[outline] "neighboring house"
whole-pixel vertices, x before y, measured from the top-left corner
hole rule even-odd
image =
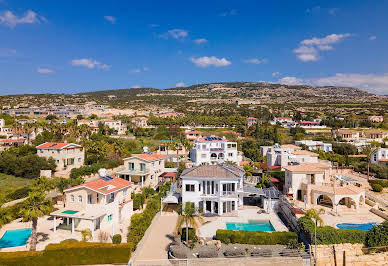
[[[201,131],[196,130],[192,129],[190,129],[185,131],[185,138],[190,141],[193,142],[198,139],[203,137],[202,136],[202,135]]]
[[[368,116],[368,120],[373,123],[380,123],[384,121],[384,117],[382,116]]]
[[[321,150],[327,152],[332,151],[332,144],[330,143],[325,143],[321,141],[305,140],[301,140],[299,141],[295,141],[295,144],[298,145],[305,145],[307,146],[309,150]]]
[[[360,136],[360,132],[358,131],[351,130],[345,129],[340,129],[335,132],[336,137],[340,137],[342,140],[347,141],[355,141],[359,140]]]
[[[54,159],[57,165],[57,171],[61,171],[64,170],[69,171],[74,168],[80,168],[84,163],[85,152],[82,146],[77,144],[71,143],[63,143],[47,142],[37,146],[37,156],[44,157],[48,159],[51,157]]]
[[[301,128],[326,128],[326,126],[324,125],[320,125],[320,121],[315,121],[316,120],[312,121],[299,121],[298,124]]]
[[[293,200],[304,202],[306,208],[314,207],[320,205],[333,208],[337,213],[338,207],[342,208],[341,204],[349,208],[359,209],[357,208],[365,203],[365,189],[346,181],[351,179],[341,175],[331,176],[332,169],[330,164],[314,163],[305,163],[303,164],[288,166],[284,167],[285,171],[285,183],[283,189],[284,194]]]
[[[186,146],[180,145],[177,147],[172,144],[174,143],[167,140],[163,140],[163,141],[159,146],[158,150],[155,152],[158,154],[165,156],[165,160],[171,162],[178,162],[179,159],[182,159],[187,157],[188,152],[185,147]]]
[[[288,124],[294,123],[293,122],[292,118],[288,117],[276,117],[271,121],[269,122],[273,125],[277,125],[275,124],[279,123],[283,125]]]
[[[363,132],[364,137],[368,140],[382,142],[384,141],[384,139],[388,138],[388,131],[378,130],[368,130]]]
[[[118,135],[123,135],[125,134],[127,129],[126,125],[122,124],[121,120],[103,120],[104,125],[108,126],[107,127],[116,131]]]
[[[98,127],[98,122],[100,121],[96,120],[78,120],[77,122],[77,126],[86,125],[92,128],[93,127]]]
[[[257,124],[257,118],[253,117],[249,117],[247,118],[248,126],[249,127],[250,127],[255,124]]]
[[[159,117],[164,118],[174,118],[179,116],[183,116],[184,115],[183,113],[171,112],[166,112],[158,114]]]
[[[130,157],[123,159],[124,163],[124,167],[115,173],[121,178],[135,183],[135,185],[156,187],[158,185],[159,177],[165,170],[165,156],[158,154],[149,152],[141,154],[135,154]]]
[[[57,229],[71,229],[72,233],[86,229],[90,229],[93,237],[95,235],[95,231],[99,230],[111,233],[111,236],[120,231],[120,226],[124,221],[128,221],[133,213],[133,203],[131,199],[131,195],[133,183],[119,178],[113,178],[108,176],[104,176],[96,180],[92,181],[64,190],[64,196],[65,202],[64,207],[49,214],[53,217],[53,225],[54,233]]]
[[[260,149],[267,152],[263,154],[267,155],[267,167],[277,166],[284,167],[288,165],[304,163],[318,163],[318,159],[319,155],[316,153],[305,150],[301,150],[301,147],[291,144],[280,146],[276,144],[270,147],[264,146]]]
[[[137,127],[146,128],[148,127],[147,120],[148,122],[148,118],[146,117],[135,117],[132,119],[132,123],[134,123]]]
[[[180,177],[182,180],[182,205],[184,206],[186,202],[192,202],[197,209],[201,209],[205,213],[209,213],[219,215],[229,215],[236,214],[237,209],[243,205],[243,180],[246,172],[241,168],[237,166],[229,164],[220,164],[218,165],[202,165],[191,168],[185,169],[182,173]]]
[[[0,139],[0,152],[8,149],[12,147],[17,147],[26,144],[26,140],[24,139]]]
[[[194,143],[194,147],[190,151],[190,158],[194,165],[209,165],[220,164],[228,161],[233,162],[237,164],[239,163],[239,158],[237,148],[237,142],[230,142],[224,137],[208,136],[197,139]]]
[[[371,156],[370,161],[373,164],[382,164],[384,165],[388,163],[388,148],[379,148],[378,150],[374,152]]]

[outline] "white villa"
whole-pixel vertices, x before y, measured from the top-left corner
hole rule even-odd
[[[123,135],[125,134],[127,129],[126,125],[121,122],[121,120],[115,120],[105,119],[107,120],[103,120],[104,125],[108,126],[107,127],[116,131],[118,135]]]
[[[283,192],[291,199],[305,204],[306,208],[321,205],[331,207],[337,211],[339,207],[358,209],[360,205],[363,205],[365,201],[365,188],[359,184],[356,183],[354,179],[341,175],[333,175],[331,166],[330,164],[316,163],[306,163],[302,164],[289,166],[284,167],[285,171],[285,182]]]
[[[332,144],[330,143],[325,143],[321,141],[305,140],[301,140],[299,141],[295,141],[295,144],[298,145],[305,145],[307,146],[309,150],[321,150],[327,152],[332,151]]]
[[[190,141],[193,142],[200,138],[202,138],[202,134],[201,131],[200,131],[193,129],[187,129],[189,130],[185,130],[185,138]]]
[[[57,165],[57,171],[61,171],[64,170],[69,171],[74,168],[78,168],[84,164],[85,151],[82,146],[77,144],[71,143],[65,143],[47,142],[37,146],[37,156],[44,157],[48,159],[51,157],[54,159]]]
[[[55,232],[57,228],[71,230],[72,233],[86,229],[90,229],[93,237],[96,230],[101,230],[109,232],[113,235],[119,231],[119,227],[122,222],[129,219],[133,213],[133,203],[131,199],[131,187],[134,183],[118,178],[113,178],[105,175],[98,179],[64,190],[65,199],[63,208],[55,211],[50,214],[53,218],[53,231]]]
[[[121,178],[124,179],[142,187],[145,186],[150,186],[154,187],[158,185],[159,176],[164,172],[165,168],[165,156],[159,154],[146,152],[142,154],[135,154],[130,157],[123,159],[124,163],[124,167],[115,173]]]
[[[318,159],[319,155],[313,152],[301,149],[301,147],[292,144],[282,145],[275,144],[274,146],[261,146],[260,149],[263,156],[267,156],[267,167],[274,166],[281,166],[282,168],[288,165],[294,164],[305,163],[318,163]]]
[[[194,203],[195,207],[203,210],[204,213],[219,215],[233,215],[237,213],[237,209],[243,205],[243,180],[246,172],[243,169],[231,164],[220,164],[218,165],[203,165],[190,168],[184,170],[181,175],[182,183],[182,203],[184,207],[186,202],[190,202]]]
[[[147,120],[148,122],[148,118],[146,117],[135,117],[133,118],[132,119],[132,123],[134,123],[137,127],[146,128],[148,127]]]
[[[190,151],[190,158],[195,166],[204,165],[208,165],[221,164],[228,161],[238,164],[241,160],[238,155],[237,147],[237,143],[228,141],[225,137],[208,136],[197,139],[194,143],[194,147]]]
[[[373,153],[370,159],[370,162],[373,164],[384,164],[388,163],[388,148],[379,148],[378,150]]]
[[[257,124],[257,118],[253,117],[249,117],[247,118],[248,126],[249,127],[250,127],[255,124]]]

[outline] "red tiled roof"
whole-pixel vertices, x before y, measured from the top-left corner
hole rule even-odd
[[[281,168],[281,166],[273,165],[275,166],[271,166],[267,168],[270,170],[282,169]]]
[[[128,200],[124,202],[120,203],[120,205],[121,207],[128,203],[134,201],[131,199],[129,200]]]
[[[249,161],[241,161],[240,164],[240,166],[247,165],[251,164],[250,163]]]
[[[289,117],[279,117],[276,119],[292,119]]]
[[[175,178],[177,174],[176,172],[168,172],[166,173],[165,173],[161,176],[164,178]]]
[[[162,159],[166,158],[165,157],[165,156],[158,154],[153,153],[151,154],[144,153],[142,154],[134,154],[133,157],[135,157],[143,159],[148,161],[152,161]]]
[[[25,141],[25,139],[0,139],[0,143],[21,143]]]
[[[44,143],[36,147],[36,148],[41,149],[61,149],[70,144],[68,143],[59,143],[51,142],[47,142],[45,143]]]
[[[380,158],[382,159],[378,159],[378,161],[383,162],[388,162],[388,158]]]
[[[65,190],[65,192],[76,188],[82,188],[82,187],[91,189],[92,190],[97,191],[101,193],[106,194],[122,189],[131,185],[134,183],[121,178],[114,178],[111,180],[106,180],[101,178],[96,180],[90,181],[85,183]]]
[[[249,117],[246,119],[251,120],[257,120],[257,118],[253,117]]]
[[[268,179],[273,183],[279,183],[280,182],[277,178],[271,177]]]

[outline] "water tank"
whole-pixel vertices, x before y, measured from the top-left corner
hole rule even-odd
[[[106,170],[105,168],[102,168],[98,170],[98,173],[100,177],[105,177],[107,175]]]

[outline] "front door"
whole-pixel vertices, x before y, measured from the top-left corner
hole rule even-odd
[[[211,212],[211,201],[206,201],[206,212]]]
[[[297,190],[297,200],[302,201],[302,191],[301,190]]]
[[[97,218],[96,221],[96,225],[95,229],[98,230],[96,229],[100,229],[100,218]]]

